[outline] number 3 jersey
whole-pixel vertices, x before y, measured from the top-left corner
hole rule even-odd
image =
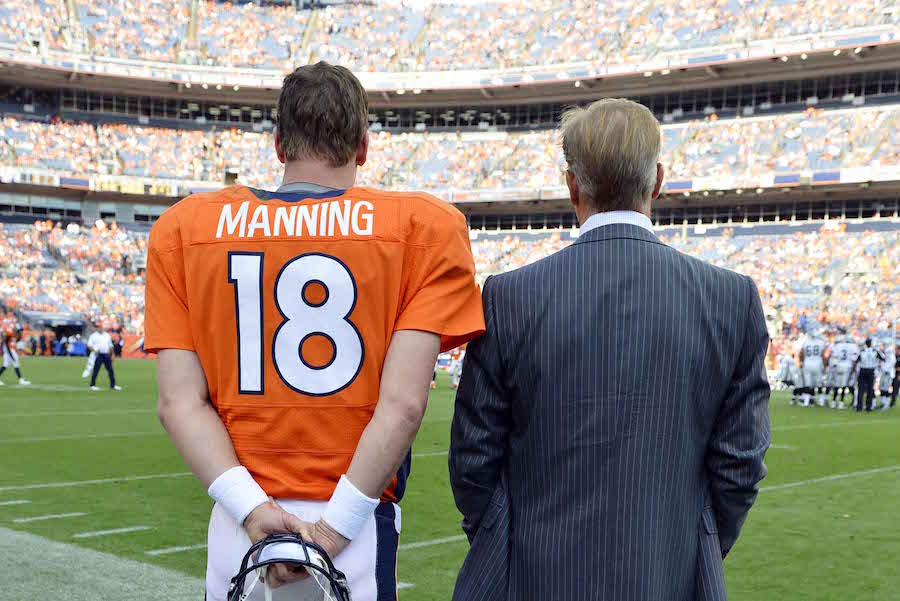
[[[211,399],[230,435],[239,459],[270,496],[326,501],[350,463],[361,435],[371,418],[378,399],[382,366],[393,331],[418,330],[440,334],[442,352],[453,348],[483,333],[485,326],[465,219],[455,208],[425,194],[386,192],[360,187],[317,194],[263,191],[234,185],[220,191],[191,195],[164,212],[150,233],[146,279],[145,349],[183,349],[196,352],[205,372]],[[396,502],[402,495],[410,465],[409,457],[381,498]]]

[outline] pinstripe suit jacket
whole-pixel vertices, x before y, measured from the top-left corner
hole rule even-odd
[[[588,231],[569,248],[525,268],[488,279],[483,294],[487,333],[468,347],[454,414],[449,462],[452,489],[472,546],[456,582],[456,601],[653,601],[726,600],[722,559],[735,542],[766,471],[763,459],[769,444],[768,385],[763,364],[769,339],[759,296],[753,280],[680,254],[637,225],[614,224]]]

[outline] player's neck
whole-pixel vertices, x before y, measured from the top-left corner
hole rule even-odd
[[[301,182],[316,184],[320,186],[344,190],[354,186],[356,178],[356,166],[352,161],[342,167],[334,168],[321,161],[294,161],[286,163],[282,181],[282,185]]]

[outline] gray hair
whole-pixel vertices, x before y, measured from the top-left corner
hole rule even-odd
[[[567,110],[563,115],[561,127],[562,146],[565,158],[579,188],[598,211],[627,210],[641,211],[648,208],[657,179],[657,165],[662,149],[662,132],[659,122],[645,106],[626,99],[601,99],[584,108],[578,107]]]

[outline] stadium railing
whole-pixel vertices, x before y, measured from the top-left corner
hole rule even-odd
[[[63,188],[180,198],[193,193],[211,191],[225,187],[221,182],[164,179],[131,176],[90,174],[66,174],[38,168],[0,166],[0,182],[37,185]],[[698,177],[688,180],[666,181],[664,193],[687,193],[707,191],[764,188],[777,188],[889,181],[900,181],[900,165],[843,168],[838,170],[817,171],[769,172],[761,174],[756,182],[743,181],[739,186],[734,176]],[[451,188],[422,190],[454,203],[504,201],[558,200],[568,198],[567,189],[563,186],[537,189],[519,188],[460,190]]]
[[[667,69],[695,68],[728,62],[736,62],[893,43],[900,41],[900,33],[891,25],[874,26],[776,39],[756,40],[740,44],[662,52],[635,63],[610,64],[577,62],[493,70],[390,72],[361,72],[357,73],[366,90],[389,92],[420,89],[441,90],[520,86],[538,82],[547,83],[658,72]],[[0,60],[12,63],[92,74],[139,78],[195,85],[241,86],[268,89],[280,89],[284,72],[276,70],[211,65],[198,65],[109,57],[43,49],[27,52],[17,45],[0,42]]]

